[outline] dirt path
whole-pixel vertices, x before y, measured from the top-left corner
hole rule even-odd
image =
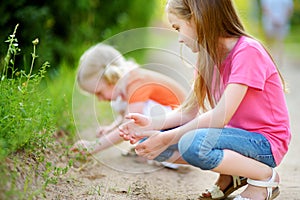
[[[138,163],[135,157],[122,157],[121,152],[129,148],[128,143],[122,143],[98,154],[87,162],[83,163],[76,163],[74,168],[69,171],[63,179],[56,185],[50,186],[46,194],[47,199],[77,199],[88,199],[145,200],[149,199],[154,200],[188,200],[197,199],[201,191],[211,186],[217,176],[214,173],[203,171],[193,167],[189,167],[177,171],[143,163]],[[287,100],[290,111],[292,126],[293,138],[290,146],[290,150],[283,162],[277,169],[281,177],[281,183],[280,185],[281,193],[277,200],[300,200],[300,164],[299,159],[300,145],[300,125],[298,121],[300,118],[300,93],[298,90],[300,83],[300,59],[292,54],[288,54],[285,58],[285,66],[281,69],[289,84],[290,92],[287,96]],[[77,124],[79,131],[84,130],[86,131],[81,133],[81,137],[91,139],[98,122],[94,118],[93,110],[96,109],[92,105],[91,108],[85,107],[85,111],[80,111],[79,115],[87,121]],[[160,59],[168,60],[169,64],[175,67],[182,63],[172,59],[168,59],[160,54],[152,54],[148,61],[156,62]],[[87,106],[94,104],[93,100],[86,99],[79,103],[85,102]],[[89,122],[89,127],[85,124]],[[291,53],[293,46],[291,45]]]

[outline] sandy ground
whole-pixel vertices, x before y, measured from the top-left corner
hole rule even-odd
[[[187,200],[198,199],[200,193],[213,184],[217,175],[211,172],[202,170],[192,167],[185,167],[179,170],[172,170],[159,166],[140,163],[133,157],[125,157],[120,154],[131,146],[125,142],[120,145],[115,146],[96,155],[88,161],[84,163],[77,163],[58,184],[50,187],[46,193],[47,199],[91,199],[142,200],[146,199],[157,200]],[[280,187],[281,193],[277,199],[282,200],[300,200],[300,163],[299,159],[300,145],[300,124],[297,123],[300,118],[300,93],[298,90],[300,83],[300,59],[292,52],[293,46],[292,43],[289,47],[292,54],[286,54],[284,61],[284,65],[281,69],[289,84],[290,92],[287,96],[287,100],[290,113],[293,136],[289,151],[283,162],[277,169],[280,175],[281,179]],[[77,117],[89,121],[89,125],[84,125],[77,121],[78,132],[80,132],[79,137],[89,139],[93,138],[94,131],[98,121],[88,120],[93,114],[94,107],[90,106],[90,110],[86,107],[78,113]],[[168,59],[160,53],[150,53],[149,61],[154,62],[167,62],[175,67],[182,63],[174,59]],[[95,100],[90,100],[86,105],[93,105]],[[227,199],[232,199],[233,195]],[[240,190],[233,193],[237,194]],[[162,59],[165,61],[158,61]]]

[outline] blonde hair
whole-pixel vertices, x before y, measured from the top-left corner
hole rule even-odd
[[[86,82],[93,80],[94,81],[99,81],[102,77],[108,84],[115,85],[120,78],[126,73],[128,69],[128,65],[135,65],[134,61],[133,63],[125,60],[121,53],[111,46],[100,43],[91,47],[82,55],[80,59],[79,64],[77,75],[77,82],[79,86],[83,89]]]
[[[235,10],[232,0],[168,0],[166,10],[181,19],[188,21],[194,20],[196,26],[198,46],[199,48],[198,57],[198,61],[196,66],[197,70],[197,76],[194,82],[194,94],[191,94],[187,101],[183,105],[183,107],[191,109],[196,103],[192,101],[198,100],[198,105],[203,111],[207,111],[209,107],[214,108],[217,102],[217,100],[213,93],[220,91],[220,77],[217,70],[220,69],[222,61],[227,52],[223,46],[218,42],[220,38],[238,38],[242,36],[246,36],[250,37],[246,32]],[[282,78],[283,86],[285,81]]]

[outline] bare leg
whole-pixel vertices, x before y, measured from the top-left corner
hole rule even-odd
[[[184,164],[191,165],[188,163],[184,160],[182,158],[179,152],[178,151],[174,151],[173,155],[165,162],[167,162],[179,164]]]
[[[249,178],[256,180],[260,180],[264,181],[269,180],[272,175],[272,169],[268,166],[262,163],[250,158],[244,156],[236,152],[229,150],[224,150],[224,157],[222,161],[219,166],[213,169],[213,171],[223,174],[237,175]],[[267,194],[266,188],[258,187],[249,185],[241,195],[247,198],[260,200],[260,199],[264,200],[266,198]],[[276,181],[279,181],[279,178],[277,174]]]

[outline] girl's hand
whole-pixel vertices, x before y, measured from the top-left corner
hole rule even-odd
[[[137,142],[141,139],[145,137],[148,137],[153,134],[152,133],[148,131],[146,131],[150,129],[151,119],[144,115],[136,113],[131,113],[124,117],[129,120],[123,124],[119,126],[120,136],[123,137],[124,140],[130,140],[131,145],[132,144],[134,144]]]
[[[130,113],[124,117],[126,118],[124,119],[134,120],[135,124],[141,126],[145,127],[146,126],[150,125],[151,121],[151,119],[145,115],[144,115],[137,113]]]
[[[155,158],[164,151],[170,146],[169,142],[170,142],[168,138],[167,138],[165,133],[157,131],[152,131],[152,133],[150,137],[146,140],[136,146],[135,150],[137,154],[138,155],[146,158],[150,160],[154,159]]]

